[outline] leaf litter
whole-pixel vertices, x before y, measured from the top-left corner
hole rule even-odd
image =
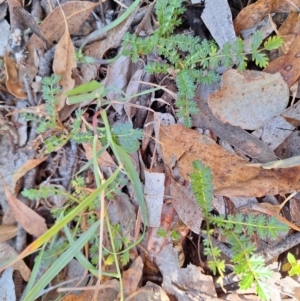
[[[127,158],[132,164],[144,186],[141,191],[146,199],[149,223],[142,219],[136,184],[123,174],[108,185],[109,189],[100,198],[107,206],[96,202],[67,226],[76,234],[73,238],[65,227],[57,232],[64,243],[50,242],[43,252],[51,265],[60,254],[70,251],[71,242],[81,237],[101,216],[110,220],[112,228],[102,225],[100,236],[104,248],[99,259],[98,237],[93,238],[67,267],[71,271],[77,263],[85,267],[94,275],[93,290],[83,285],[81,294],[63,297],[66,291],[73,292],[62,280],[62,272],[51,276],[61,293],[54,285],[51,298],[76,299],[114,300],[120,292],[113,253],[110,249],[113,236],[115,250],[122,265],[125,300],[145,300],[149,297],[168,301],[171,294],[179,300],[229,300],[224,287],[238,298],[243,298],[243,292],[228,288],[226,282],[220,283],[208,268],[209,258],[203,254],[204,216],[191,190],[190,177],[193,160],[198,159],[212,170],[215,197],[214,206],[215,214],[262,213],[268,216],[276,216],[296,232],[299,213],[299,195],[294,193],[300,190],[298,141],[300,120],[297,87],[299,76],[298,49],[299,1],[260,1],[247,5],[249,1],[239,1],[241,5],[219,0],[216,9],[213,0],[189,4],[196,17],[189,21],[189,29],[185,23],[177,27],[180,32],[193,28],[201,37],[214,38],[221,49],[227,41],[233,43],[237,36],[256,26],[270,14],[274,14],[264,37],[271,33],[270,26],[279,26],[276,30],[284,42],[282,49],[267,54],[271,64],[258,70],[237,71],[234,65],[226,71],[218,68],[222,76],[220,84],[210,85],[199,84],[195,99],[199,112],[193,116],[192,129],[185,128],[176,114],[176,69],[148,76],[144,67],[147,61],[163,63],[169,59],[154,52],[148,55],[140,54],[138,63],[132,62],[128,56],[122,56],[121,44],[127,32],[134,32],[141,37],[150,36],[157,28],[154,3],[143,5],[137,1],[113,4],[110,0],[100,4],[87,1],[69,1],[51,8],[40,7],[47,14],[40,25],[31,17],[34,9],[13,1],[8,2],[9,9],[15,13],[9,15],[11,36],[7,39],[1,74],[0,133],[1,145],[0,171],[3,178],[0,184],[1,202],[1,262],[5,262],[26,250],[28,238],[39,241],[61,217],[54,211],[81,202],[97,189],[97,181],[110,180],[120,161],[108,137],[104,137],[97,127],[106,123],[94,113],[101,107],[106,109],[116,149],[121,145],[129,154]],[[50,106],[44,103],[38,69],[46,51],[51,49],[54,55],[49,62],[49,77],[53,73],[60,76],[57,81],[61,88],[56,100]],[[297,233],[284,233],[281,242],[256,239],[257,252],[275,257],[286,252],[300,243]],[[273,291],[272,300],[281,300],[282,280],[287,286],[296,286],[289,276],[279,274],[268,280]],[[68,104],[75,97],[80,100],[81,92],[74,95],[66,94],[73,88],[96,80],[103,87],[95,92],[91,88],[79,103]],[[37,276],[32,264],[19,259],[12,267],[20,271],[25,281]],[[2,274],[0,287],[8,295],[15,295],[9,267]],[[212,242],[223,246],[225,262],[229,264],[230,246],[220,232]],[[280,216],[280,205],[290,193],[294,195],[284,207]],[[39,130],[40,117],[49,125],[44,131]],[[35,296],[42,296],[48,283],[44,283]],[[24,123],[23,112],[31,115],[31,120]],[[297,298],[297,292],[290,290],[285,295]],[[98,273],[96,265],[103,261],[102,272]],[[83,26],[93,28],[87,37]],[[96,283],[97,276],[102,274],[103,283]],[[15,105],[24,98],[25,107]],[[144,137],[134,130],[138,128],[143,129]],[[78,145],[74,148],[71,139],[78,139]],[[294,105],[290,98],[291,93],[295,94]],[[146,91],[157,84],[159,89]],[[38,251],[33,242],[31,251]],[[255,291],[249,291],[254,301]],[[24,26],[31,30],[30,34],[24,30]],[[59,126],[55,128],[54,115]],[[17,49],[14,40],[20,41]],[[267,203],[273,198],[276,204]],[[39,188],[39,196],[33,190]],[[143,230],[145,237],[139,239]]]

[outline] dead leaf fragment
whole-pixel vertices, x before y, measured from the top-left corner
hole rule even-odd
[[[300,189],[300,166],[267,170],[259,167],[248,166],[248,162],[236,155],[229,153],[222,148],[213,140],[206,136],[200,135],[195,131],[184,127],[180,125],[174,125],[167,127],[161,127],[160,137],[163,159],[165,163],[170,167],[175,157],[177,160],[177,165],[181,175],[186,181],[190,181],[189,175],[192,171],[192,162],[197,159],[201,161],[205,165],[211,168],[213,176],[214,193],[217,195],[222,195],[230,197],[249,197],[290,193]]]
[[[123,278],[124,292],[126,296],[130,295],[136,291],[137,289],[143,274],[143,266],[144,266],[142,258],[139,255],[127,271],[126,269],[123,274]]]
[[[160,220],[163,202],[164,195],[164,191],[165,173],[158,173],[152,172],[145,170],[145,185],[144,189],[145,199],[147,207],[148,221],[148,227],[158,227],[160,224]]]
[[[37,166],[41,163],[45,161],[48,157],[49,156],[45,156],[45,157],[38,159],[31,159],[27,160],[25,164],[24,164],[14,172],[14,174],[12,178],[12,189],[15,189],[15,187],[19,179],[24,176],[27,172],[31,170]]]
[[[298,0],[289,1],[275,0],[260,0],[255,3],[247,6],[240,12],[234,21],[234,27],[237,35],[239,35],[240,31],[246,29],[253,27],[257,23],[264,19],[268,14],[279,12],[283,12],[298,11],[297,7],[300,7],[300,1]]]
[[[73,34],[87,18],[95,7],[99,5],[98,3],[94,3],[87,1],[72,1],[65,3],[53,10],[42,23],[39,28],[41,33],[48,41],[52,42],[59,41],[65,32],[65,24],[64,17],[61,10],[63,10],[68,24],[68,29],[71,35]],[[28,43],[34,43],[35,38],[33,35]]]
[[[58,112],[64,107],[65,103],[66,96],[64,96],[64,93],[69,91],[75,87],[75,81],[72,77],[72,72],[73,68],[76,68],[77,64],[75,58],[75,51],[70,35],[67,25],[65,32],[58,44],[56,48],[53,64],[53,70],[55,74],[61,76],[59,83],[62,88],[58,97],[59,100],[57,106]]]
[[[18,255],[14,248],[13,248],[6,243],[5,242],[1,242],[3,243],[0,243],[0,262],[2,262],[2,263],[12,258],[13,257]],[[24,280],[28,282],[31,272],[30,270],[24,262],[23,260],[19,260],[11,266],[14,270],[19,270]]]
[[[7,268],[3,273],[0,279],[1,301],[2,300],[7,300],[14,301],[16,300],[15,285],[13,279],[13,269],[11,268]]]
[[[13,95],[18,98],[22,99],[27,98],[27,94],[24,93],[23,88],[20,83],[18,70],[16,64],[16,62],[10,58],[8,53],[5,53],[4,59],[4,63],[6,72],[6,86],[8,91]]]
[[[26,231],[36,237],[40,236],[48,230],[45,221],[46,220],[36,213],[30,208],[16,198],[10,191],[8,187],[3,180],[4,185],[5,193],[8,203],[13,213],[15,218]]]
[[[0,225],[0,242],[4,242],[16,236],[17,235],[18,227],[13,225]]]
[[[212,112],[217,118],[223,122],[246,129],[253,130],[261,126],[274,116],[282,112],[287,106],[289,99],[289,88],[279,73],[272,75],[258,71],[250,71],[248,70],[243,72],[231,69],[229,69],[222,76],[221,88],[210,95],[208,101],[209,106]]]
[[[62,11],[64,12],[68,26],[69,34],[73,34],[88,17],[94,8],[100,4],[87,1],[71,1],[61,5],[61,6],[52,11],[42,23],[39,28],[40,32],[50,43],[57,42],[61,39],[65,32],[65,23]],[[44,49],[44,42],[34,34],[30,39],[27,45],[28,55],[27,64],[30,66],[35,66],[35,53],[36,49]],[[36,74],[37,70],[34,71],[29,75],[32,80]]]
[[[271,62],[270,63],[264,70],[264,72],[272,73],[273,74],[279,71],[281,75],[288,85],[290,87],[297,81],[300,75],[300,51],[299,53],[300,45],[300,34],[298,34],[294,42],[291,46],[286,55],[282,56]]]

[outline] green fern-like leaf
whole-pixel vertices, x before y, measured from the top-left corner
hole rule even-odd
[[[262,68],[266,67],[268,64],[269,60],[265,53],[257,52],[253,52],[252,55],[252,59],[255,63],[258,66]]]
[[[119,143],[127,152],[131,153],[136,151],[139,147],[140,146],[139,139],[142,139],[143,135],[143,131],[139,129],[133,129],[131,123],[127,122],[127,123],[115,125],[112,129],[112,134],[115,135]]]
[[[263,40],[262,32],[261,31],[257,31],[255,32],[254,33],[252,39],[251,46],[252,52],[256,52],[259,47],[261,44]]]
[[[125,266],[129,263],[130,257],[130,255],[129,250],[125,250],[127,251],[122,252],[120,256],[120,260],[122,265]]]
[[[194,173],[190,174],[192,190],[200,207],[201,207],[203,212],[205,216],[209,216],[209,214],[213,208],[212,204],[213,196],[213,186],[212,181],[213,177],[211,171],[209,167],[204,166],[202,162],[198,160],[191,162],[194,169]]]
[[[283,42],[282,38],[281,38],[277,36],[272,36],[274,37],[270,37],[264,44],[264,48],[269,51],[275,49],[280,48],[278,47],[282,46]]]

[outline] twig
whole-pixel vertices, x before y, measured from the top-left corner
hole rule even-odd
[[[281,254],[295,246],[300,243],[300,233],[295,233],[286,238],[285,239],[274,246],[265,249],[257,253],[255,254],[263,256],[266,262],[270,261],[273,258]]]

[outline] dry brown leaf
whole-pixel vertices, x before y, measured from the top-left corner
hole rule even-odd
[[[270,63],[264,70],[264,72],[272,73],[273,74],[279,71],[281,75],[288,85],[290,87],[297,81],[300,75],[300,51],[299,53],[300,45],[300,35],[299,33],[296,37],[295,41],[291,46],[286,55],[282,56],[271,62]]]
[[[223,74],[220,89],[210,94],[208,101],[209,106],[213,114],[224,123],[228,123],[235,126],[238,126],[244,129],[254,130],[264,124],[270,119],[284,110],[288,104],[289,98],[289,88],[279,73],[273,75],[258,71],[247,70],[242,72],[233,69],[229,69]]]
[[[18,98],[27,98],[27,94],[24,93],[23,88],[20,84],[18,70],[16,66],[16,62],[10,58],[8,53],[5,53],[4,59],[4,63],[6,72],[6,86],[8,91],[13,95]]]
[[[17,183],[20,178],[24,176],[27,172],[39,165],[41,163],[45,161],[48,157],[49,156],[45,156],[45,157],[38,159],[30,159],[24,164],[14,172],[14,174],[12,178],[12,187],[11,185],[12,190],[14,190]]]
[[[100,4],[87,1],[71,1],[61,5],[61,8],[59,7],[52,11],[42,23],[39,28],[41,33],[45,38],[51,42],[58,42],[61,38],[65,32],[65,23],[63,15],[61,9],[62,9],[66,17],[70,34],[73,34],[88,17],[94,8]],[[35,36],[30,38],[29,44],[34,44]]]
[[[0,243],[3,242],[4,242],[16,236],[17,235],[18,227],[13,225],[0,225]]]
[[[5,188],[5,194],[9,205],[13,213],[15,218],[26,231],[36,237],[40,236],[48,230],[44,218],[43,218],[15,197],[11,192],[6,184],[3,179],[4,190]]]
[[[73,34],[79,27],[88,17],[94,8],[100,4],[87,1],[71,1],[61,5],[61,8],[58,7],[50,13],[40,26],[39,28],[42,35],[51,43],[59,41],[62,37],[65,32],[65,23],[61,9],[62,8],[67,20],[69,33]],[[28,54],[27,64],[30,66],[35,66],[35,53],[36,49],[44,48],[44,42],[34,34],[30,39],[27,46]],[[33,71],[29,74],[31,79],[35,76],[37,71]]]
[[[287,18],[279,29],[278,31],[280,36],[297,35],[300,31],[300,27],[299,12],[290,12]]]
[[[200,135],[195,131],[184,127],[180,125],[175,125],[167,127],[161,127],[160,135],[160,139],[164,163],[171,167],[175,157],[181,175],[186,181],[190,180],[188,175],[192,172],[192,162],[197,159],[203,162],[203,164],[210,167],[214,176],[213,183],[215,189],[214,193],[217,195],[222,195],[230,197],[260,197],[268,194],[272,195],[289,193],[300,189],[300,166],[285,168],[281,168],[274,170],[266,170],[259,167],[247,166],[248,162],[236,155],[230,153],[221,148],[215,141],[206,136]]]
[[[56,48],[53,64],[53,70],[56,75],[62,76],[59,82],[61,89],[58,99],[57,108],[59,112],[64,106],[66,97],[63,95],[75,87],[75,81],[72,77],[72,70],[78,66],[75,59],[75,51],[70,35],[66,20],[65,27],[65,32],[58,44]]]
[[[103,56],[109,49],[119,47],[123,38],[124,35],[128,30],[134,18],[134,17],[139,9],[139,5],[130,15],[130,16],[121,23],[115,27],[110,30],[105,40],[101,41],[97,41],[87,46],[84,55],[102,59]]]
[[[185,225],[189,227],[194,233],[199,233],[202,224],[203,218],[203,214],[201,209],[196,202],[196,200],[189,187],[186,187],[179,184],[172,179],[170,186],[170,192],[172,196],[172,202],[175,209],[178,215]]]
[[[133,263],[127,270],[123,272],[123,280],[124,292],[127,296],[133,293],[137,290],[143,274],[143,268],[144,266],[142,258],[138,256]]]
[[[261,21],[269,14],[279,12],[283,12],[298,11],[297,7],[300,8],[300,0],[285,1],[279,0],[260,0],[255,3],[247,6],[240,12],[234,21],[234,27],[237,35],[239,35],[240,31],[246,29],[253,27],[257,23]],[[292,6],[291,2],[294,4]]]
[[[13,248],[6,243],[5,242],[1,242],[0,245],[0,262],[4,262],[18,255],[14,248]],[[24,280],[28,282],[31,272],[30,270],[24,262],[23,260],[19,260],[11,266],[14,270],[19,270]]]

